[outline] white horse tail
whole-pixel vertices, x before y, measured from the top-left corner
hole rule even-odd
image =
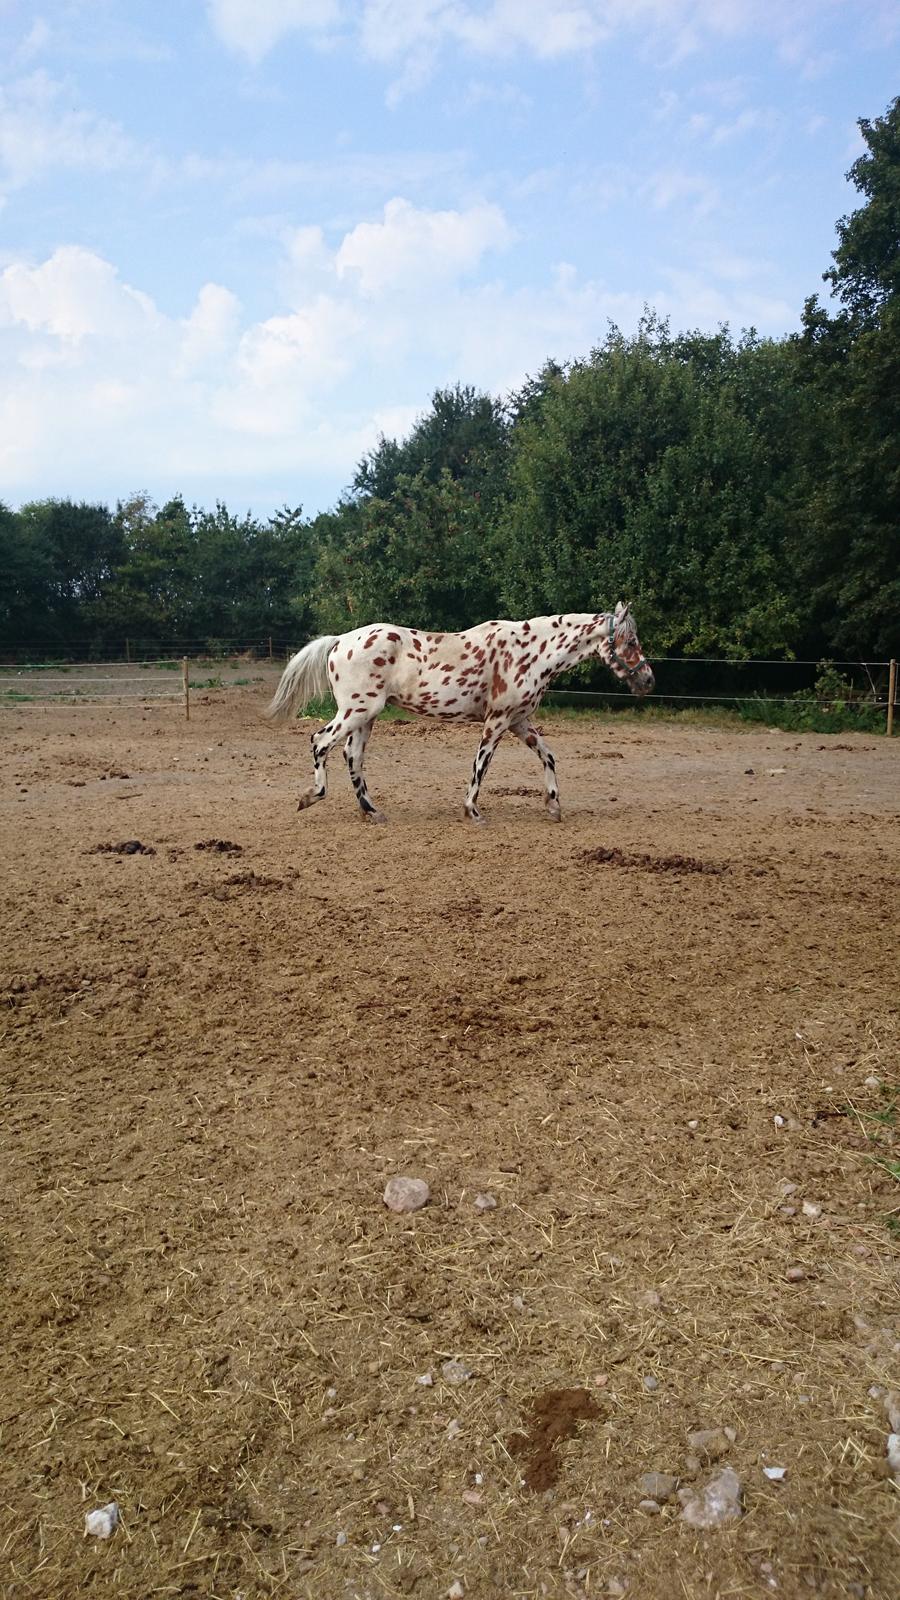
[[[331,692],[327,669],[327,659],[340,636],[323,636],[311,641],[290,659],[284,671],[273,699],[265,714],[273,720],[283,720],[299,706],[303,706],[311,699]]]

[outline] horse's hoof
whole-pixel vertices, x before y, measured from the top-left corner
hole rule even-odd
[[[466,811],[464,814],[467,820],[476,825],[483,826],[487,825],[487,819],[480,814]]]
[[[299,796],[297,810],[301,811],[311,806],[315,801],[317,797],[314,791],[309,791]]]
[[[557,823],[561,822],[561,810],[558,804],[547,807],[547,817],[549,821]]]
[[[376,810],[363,813],[363,820],[371,824],[386,824],[388,819],[385,814]]]

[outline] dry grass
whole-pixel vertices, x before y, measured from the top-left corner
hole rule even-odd
[[[65,724],[22,727],[6,757],[3,817],[11,885],[1,910],[14,939],[0,1032],[6,1063],[1,1555],[3,1596],[154,1595],[361,1597],[508,1596],[835,1596],[893,1600],[900,1571],[900,1497],[885,1471],[886,1420],[875,1386],[898,1384],[897,1253],[885,1220],[895,1203],[893,1126],[873,1120],[897,1071],[891,935],[897,893],[882,846],[891,775],[852,754],[818,776],[815,747],[796,746],[816,815],[772,787],[752,810],[742,769],[784,763],[750,733],[733,753],[704,734],[633,734],[612,774],[581,729],[555,734],[570,815],[562,830],[543,825],[526,755],[504,754],[485,834],[446,822],[447,796],[466,765],[466,739],[390,726],[373,767],[398,819],[393,830],[363,830],[339,799],[298,821],[289,806],[296,744],[214,705],[191,735],[160,714],[122,738],[98,712],[73,746]],[[689,1530],[672,1502],[653,1518],[638,1511],[640,1474],[659,1469],[690,1482],[689,1429],[732,1427],[729,1459],[744,1484],[744,1518],[717,1534]],[[545,1494],[528,1491],[510,1437],[528,1426],[536,1396],[579,1385],[598,1408],[559,1449],[560,1479]],[[127,834],[153,844],[156,856],[84,853],[119,836],[109,770],[118,759],[130,774]],[[425,1176],[433,1203],[412,1218],[389,1215],[379,1196],[396,1171]],[[728,862],[728,874],[639,871],[583,855],[607,846],[621,857]],[[84,1510],[117,1499],[123,1524],[109,1544],[80,1538]],[[240,873],[226,853],[194,847],[221,835],[243,845]],[[475,1375],[448,1384],[441,1364],[459,1356]],[[767,1463],[789,1468],[782,1485],[764,1478]],[[487,1189],[499,1204],[481,1214],[473,1199]],[[67,787],[75,751],[86,782]]]

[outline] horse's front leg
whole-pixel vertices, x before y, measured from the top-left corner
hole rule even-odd
[[[472,776],[466,795],[464,805],[465,815],[471,820],[477,823],[483,823],[485,819],[481,815],[477,807],[477,800],[480,787],[496,749],[509,724],[507,715],[503,713],[489,713],[485,721],[481,740],[474,762]]]
[[[365,820],[375,823],[382,823],[387,820],[384,814],[375,807],[369,796],[363,770],[365,750],[374,723],[370,721],[354,731],[347,740],[344,749],[344,756],[355,793]]]
[[[540,734],[527,717],[522,717],[512,724],[512,731],[525,743],[527,747],[536,751],[543,765],[545,786],[545,800],[548,818],[553,821],[561,821],[558,783],[554,756]]]

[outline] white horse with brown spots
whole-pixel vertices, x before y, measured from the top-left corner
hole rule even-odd
[[[478,791],[499,741],[508,729],[538,754],[544,769],[547,813],[553,821],[561,817],[554,758],[531,719],[551,679],[592,655],[600,659],[640,697],[654,688],[653,671],[643,655],[629,608],[620,601],[614,612],[549,616],[522,621],[489,621],[460,633],[431,633],[381,622],[337,636],[326,636],[311,641],[288,662],[267,715],[280,720],[330,689],[338,707],[330,723],[313,735],[314,784],[298,801],[301,810],[326,796],[326,760],[331,747],[341,739],[350,775],[364,818],[378,822],[386,820],[369,799],[363,770],[365,749],[375,718],[386,705],[448,721],[477,721],[484,727],[465,801],[465,813],[473,822],[483,821],[477,807]]]

